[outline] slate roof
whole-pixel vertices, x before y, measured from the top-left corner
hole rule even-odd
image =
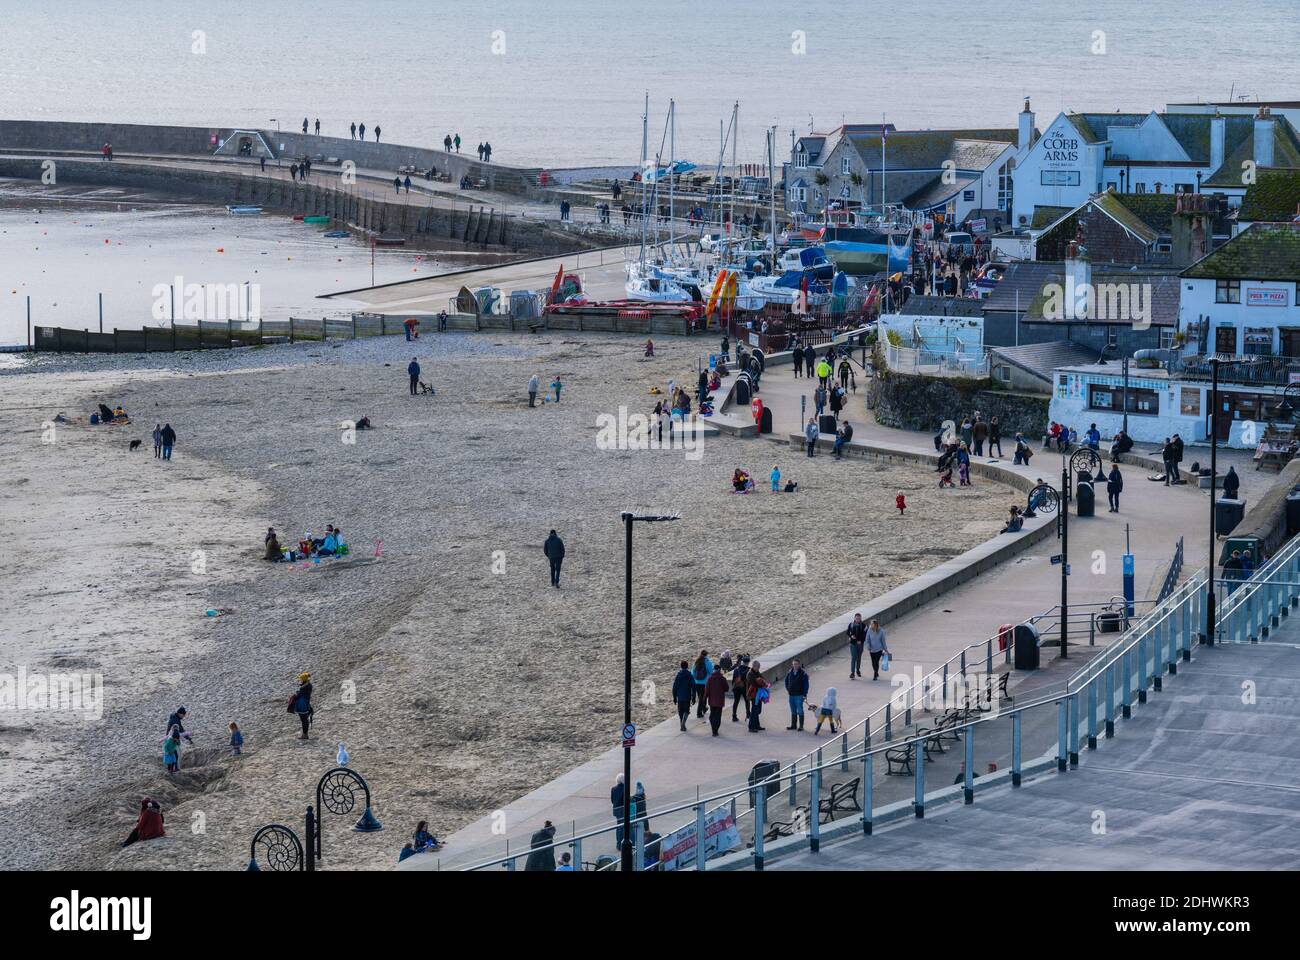
[[[1072,208],[1068,207],[1043,205],[1035,206],[1030,225],[1030,229],[1044,229],[1054,224],[1062,218],[1072,212]]]
[[[1300,203],[1300,169],[1258,169],[1256,182],[1248,186],[1240,206],[1238,220],[1245,221],[1292,222],[1297,216]]]
[[[887,170],[938,170],[945,160],[952,160],[959,169],[984,169],[1008,146],[1016,145],[1019,129],[1006,129],[985,129],[898,131],[889,133],[885,148],[885,165]],[[880,139],[878,133],[872,136],[849,134],[849,139],[868,169],[879,170],[881,158]]]
[[[1002,279],[993,289],[990,295],[982,301],[984,313],[1001,311],[1010,312],[1026,310],[1054,270],[1060,271],[1060,263],[1029,261],[1017,261],[1010,263]]]
[[[1050,382],[1053,370],[1061,367],[1094,363],[1098,360],[1098,351],[1084,347],[1074,342],[1064,340],[1015,346],[989,347],[994,363],[999,359]]]
[[[1182,276],[1191,279],[1241,279],[1300,282],[1300,223],[1269,223],[1257,222],[1183,271]]]
[[[924,187],[905,198],[903,205],[910,210],[924,210],[942,204],[963,190],[979,182],[979,177],[969,177],[959,178],[952,184],[944,184],[942,176],[938,176]]]
[[[902,315],[923,316],[981,317],[983,312],[983,302],[977,299],[964,297],[959,298],[918,295],[912,295],[898,312]]]
[[[1146,266],[1130,268],[1094,264],[1091,273],[1093,287],[1117,284],[1141,286],[1143,298],[1150,297],[1150,321],[1153,326],[1178,326],[1181,285],[1179,276],[1172,272],[1157,272]],[[1050,269],[1023,312],[1022,319],[1031,322],[1060,323],[1109,323],[1128,324],[1130,320],[1123,318],[1095,318],[1073,319],[1044,316],[1043,312],[1053,288],[1063,289],[1065,282],[1064,264],[1059,262],[1042,264]],[[1098,291],[1098,298],[1104,297],[1105,293]]]

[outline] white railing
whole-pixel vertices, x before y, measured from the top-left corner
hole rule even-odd
[[[898,373],[939,377],[982,379],[989,376],[989,357],[987,352],[973,353],[948,353],[932,352],[924,349],[886,344],[885,349],[886,363],[891,370]]]

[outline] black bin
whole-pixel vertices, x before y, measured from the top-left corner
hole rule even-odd
[[[762,760],[753,766],[748,777],[748,783],[753,786],[767,780],[762,788],[762,793],[767,797],[772,797],[780,792],[780,779],[776,775],[782,767],[778,760]]]
[[[1227,536],[1244,519],[1245,501],[1223,497],[1217,500],[1215,506],[1215,521],[1217,534]],[[1288,534],[1294,533],[1297,528],[1297,520],[1300,520],[1300,498],[1293,494],[1287,497],[1286,512]]]
[[[760,415],[759,430],[760,434],[771,434],[773,427],[773,422],[771,408],[764,406]]]
[[[1017,624],[1013,631],[1014,653],[1014,666],[1016,670],[1035,670],[1039,668],[1040,660],[1040,653],[1038,645],[1038,633],[1034,625],[1026,624]]]
[[[831,414],[822,414],[819,421],[819,430],[822,435],[834,435],[837,431],[837,422],[835,416]]]
[[[1093,483],[1086,481],[1080,481],[1076,488],[1076,513],[1078,517],[1093,517],[1095,512],[1095,497]]]
[[[1293,535],[1300,530],[1300,491],[1294,491],[1287,496],[1286,507],[1287,536]],[[1242,513],[1244,516],[1244,500],[1241,504]],[[1220,505],[1225,501],[1220,500]]]

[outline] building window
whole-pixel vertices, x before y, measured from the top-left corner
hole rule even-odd
[[[1001,365],[996,368],[997,372],[997,376],[999,380],[1005,383],[1011,383],[1011,367],[1008,365]]]
[[[800,169],[808,167],[808,155],[804,150],[800,149],[795,153],[795,167]]]
[[[1081,175],[1079,171],[1042,170],[1040,174],[1040,183],[1044,186],[1079,186],[1081,182]]]
[[[1008,210],[1012,193],[1012,162],[1008,161],[999,168],[998,177],[998,183],[997,206],[999,210]]]
[[[1114,181],[1108,181],[1106,184],[1106,191],[1117,191],[1117,183]]]
[[[851,171],[850,166],[850,158],[846,156],[841,158],[841,174],[846,176],[850,174]]]
[[[1189,183],[1180,183],[1175,185],[1175,192],[1177,193],[1190,194],[1194,192],[1193,184]]]
[[[1246,328],[1244,332],[1243,353],[1247,355],[1271,355],[1273,343],[1273,328]]]
[[[1124,391],[1121,387],[1093,384],[1089,386],[1088,401],[1088,408],[1095,411],[1124,413]],[[1127,393],[1129,414],[1157,416],[1159,412],[1159,394],[1149,389],[1130,387]]]
[[[1159,332],[1159,345],[1160,349],[1172,349],[1175,331],[1173,327],[1164,327]]]
[[[1236,304],[1241,302],[1240,297],[1240,280],[1216,280],[1215,303],[1229,303]]]

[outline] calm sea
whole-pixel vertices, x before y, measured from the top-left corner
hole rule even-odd
[[[789,132],[887,118],[901,127],[1014,126],[1022,98],[1030,95],[1040,116],[1066,108],[1101,111],[1161,109],[1169,100],[1294,96],[1300,8],[1293,0],[1172,0],[1153,6],[1122,0],[1048,0],[993,3],[947,0],[894,4],[815,0],[661,0],[634,3],[617,0],[315,0],[310,6],[237,0],[201,5],[162,0],[63,0],[51,5],[4,0],[0,5],[0,116],[177,124],[301,127],[303,116],[321,119],[323,132],[344,135],[351,121],[382,127],[384,140],[429,146],[458,131],[469,149],[486,138],[499,162],[558,166],[638,160],[644,93],[651,94],[651,141],[658,142],[669,97],[678,103],[678,154],[704,164],[716,160],[720,121],[741,101],[740,160],[762,162],[766,126],[777,125],[788,152]]]

